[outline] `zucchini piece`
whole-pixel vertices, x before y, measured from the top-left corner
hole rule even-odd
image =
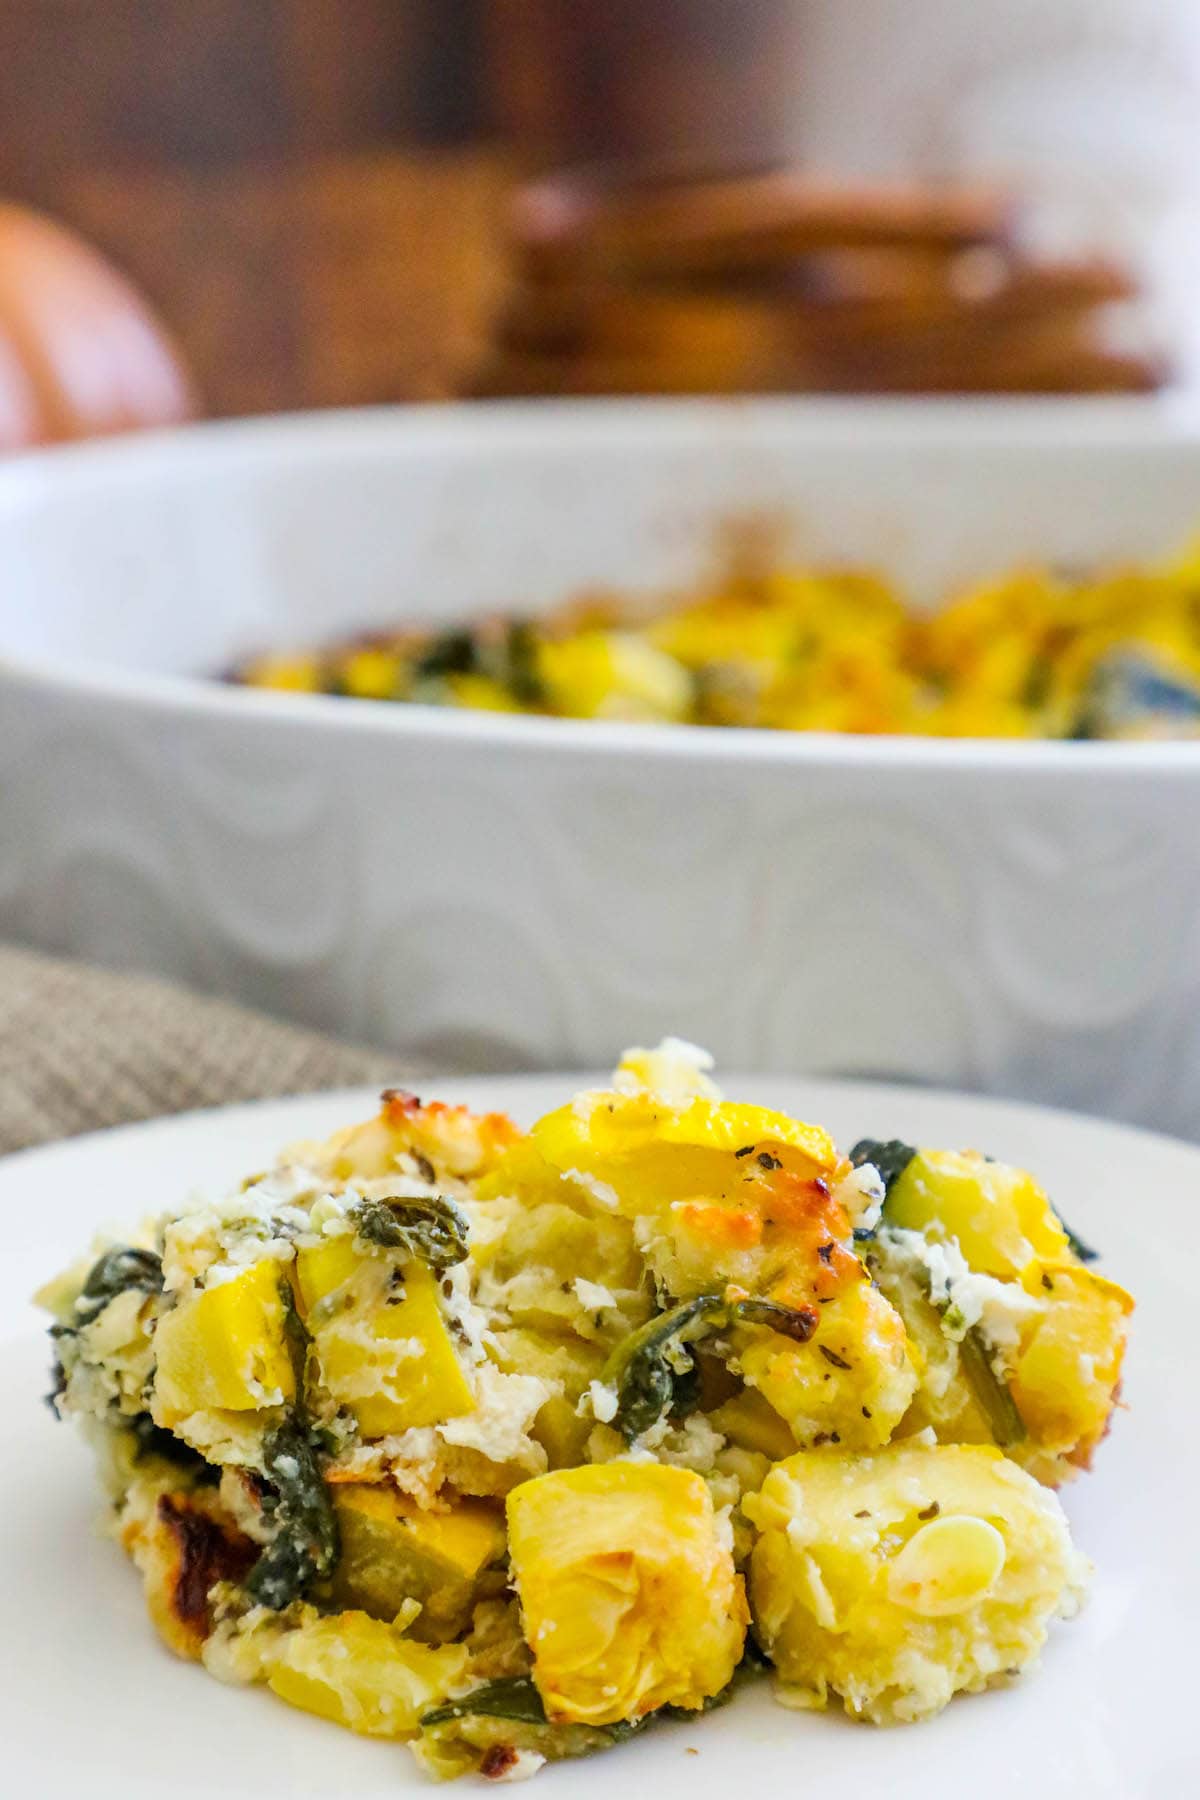
[[[1044,1191],[1027,1170],[974,1153],[922,1148],[888,1190],[885,1211],[887,1224],[919,1232],[938,1231],[955,1240],[970,1269],[1005,1280],[1020,1279],[1031,1262],[1060,1259],[1067,1247],[1067,1238]]]
[[[408,1599],[420,1602],[421,1612],[410,1628],[412,1638],[435,1643],[452,1639],[468,1626],[471,1612],[485,1582],[502,1588],[505,1534],[501,1512],[479,1499],[459,1499],[449,1511],[427,1512],[387,1484],[339,1484],[333,1499],[341,1540],[341,1552],[331,1591],[337,1605],[359,1609],[386,1622],[395,1619]]]
[[[751,1386],[747,1386],[708,1413],[710,1424],[736,1448],[766,1456],[771,1463],[784,1460],[800,1447],[789,1425],[763,1394]]]
[[[1058,1500],[989,1445],[924,1445],[909,1441],[891,1445],[866,1458],[838,1451],[802,1452],[771,1470],[759,1494],[745,1497],[744,1510],[756,1533],[748,1579],[756,1626],[775,1667],[777,1688],[791,1704],[823,1709],[832,1693],[843,1698],[847,1715],[887,1725],[917,1720],[940,1712],[956,1691],[979,1692],[1003,1670],[1015,1673],[1035,1660],[1050,1621],[1079,1590],[1080,1568]]]
[[[1046,1310],[1022,1350],[1010,1380],[1014,1397],[1037,1445],[1085,1465],[1106,1431],[1120,1378],[1132,1297],[1117,1284],[1075,1262],[1063,1261],[1030,1273],[1026,1286],[1047,1298]]]
[[[1027,1438],[1027,1429],[1007,1384],[997,1376],[992,1366],[982,1334],[976,1326],[970,1327],[959,1344],[960,1364],[963,1374],[984,1414],[997,1445],[1005,1449]]]

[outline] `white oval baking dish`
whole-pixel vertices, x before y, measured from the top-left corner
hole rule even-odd
[[[414,615],[448,619],[496,605],[544,606],[584,583],[644,587],[690,579],[706,564],[720,523],[751,512],[774,519],[795,555],[876,561],[926,592],[1036,555],[1077,562],[1162,553],[1200,526],[1200,436],[1184,418],[1147,403],[924,405],[779,402],[406,409],[215,427],[33,457],[0,467],[0,936],[176,976],[332,1030],[444,1059],[494,1065],[600,1065],[623,1044],[674,1030],[703,1042],[736,1067],[891,1075],[1046,1099],[1196,1135],[1200,1119],[1200,746],[885,740],[550,721],[234,690],[204,678],[243,651]]]

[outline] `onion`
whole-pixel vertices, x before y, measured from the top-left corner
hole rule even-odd
[[[169,337],[139,294],[101,255],[74,234],[38,214],[10,205],[0,205],[0,452],[147,426],[177,424],[195,410],[190,383]]]

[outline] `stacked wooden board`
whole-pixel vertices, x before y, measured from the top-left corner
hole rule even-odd
[[[472,391],[491,394],[718,393],[789,391],[956,392],[1135,392],[1158,386],[1165,375],[1161,363],[1116,328],[1137,298],[1137,284],[1124,268],[1101,259],[1046,260],[1023,248],[1019,212],[1005,196],[991,191],[919,186],[852,188],[822,183],[787,170],[708,180],[615,179],[575,172],[552,176],[518,191],[509,230],[512,278]]]

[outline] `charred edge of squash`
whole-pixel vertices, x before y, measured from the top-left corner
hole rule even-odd
[[[234,1528],[225,1529],[210,1513],[192,1504],[186,1495],[177,1493],[159,1496],[156,1516],[173,1538],[177,1559],[170,1594],[170,1607],[183,1629],[202,1639],[209,1635],[213,1623],[209,1597],[212,1588],[218,1581],[242,1582],[259,1553],[252,1541]]]

